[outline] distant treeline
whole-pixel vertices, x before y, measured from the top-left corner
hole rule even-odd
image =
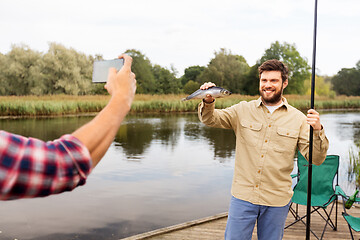
[[[137,93],[148,94],[189,94],[196,90],[204,82],[210,81],[235,93],[246,95],[258,95],[258,66],[265,61],[271,59],[278,59],[286,63],[290,70],[289,85],[285,90],[285,94],[310,94],[310,67],[306,59],[301,56],[294,44],[276,42],[267,49],[255,65],[249,66],[244,56],[233,54],[230,50],[224,49],[215,52],[214,56],[209,62],[207,66],[191,66],[185,69],[184,74],[179,78],[177,71],[173,66],[169,68],[154,64],[141,52],[132,48],[125,52],[133,57],[133,71],[136,75],[137,83]],[[107,94],[102,84],[91,84],[93,62],[104,58],[100,55],[93,56],[80,53],[75,50],[56,43],[50,43],[48,51],[44,53],[30,49],[25,45],[13,45],[11,50],[5,54],[0,53],[0,95],[14,95],[18,96],[29,95],[54,95],[58,94],[77,95]],[[360,60],[354,68],[344,68],[333,76],[316,76],[316,96],[336,97],[334,95],[360,96]]]

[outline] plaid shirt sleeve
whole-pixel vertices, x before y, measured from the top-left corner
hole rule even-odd
[[[0,131],[0,200],[9,200],[21,198],[27,198],[42,197],[67,191],[71,191],[78,186],[85,184],[87,176],[91,173],[91,159],[89,151],[78,139],[71,135],[65,135],[58,139],[53,141],[45,142],[38,139],[25,137],[3,131]]]

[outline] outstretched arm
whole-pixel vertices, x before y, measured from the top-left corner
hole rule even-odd
[[[124,65],[118,73],[115,68],[109,69],[108,81],[105,87],[111,96],[111,98],[109,102],[101,112],[91,121],[72,133],[72,135],[81,141],[86,146],[90,153],[92,160],[92,167],[94,168],[106,152],[108,148],[113,141],[118,130],[124,118],[129,111],[136,91],[136,85],[135,74],[131,72],[132,57],[126,55],[122,55],[118,58],[124,58]]]

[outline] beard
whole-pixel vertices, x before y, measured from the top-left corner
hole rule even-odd
[[[283,87],[283,85],[279,91],[276,91],[276,88],[272,96],[268,96],[264,93],[264,89],[260,89],[260,94],[261,98],[265,105],[266,104],[275,104],[281,101],[282,97]]]

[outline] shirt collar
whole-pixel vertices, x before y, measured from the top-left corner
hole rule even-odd
[[[287,109],[288,109],[289,105],[286,98],[284,97],[282,97],[282,101],[283,101],[281,105],[280,104],[279,108],[284,107]],[[262,105],[266,106],[265,105],[262,101],[260,96],[256,101],[256,107],[260,107]]]

